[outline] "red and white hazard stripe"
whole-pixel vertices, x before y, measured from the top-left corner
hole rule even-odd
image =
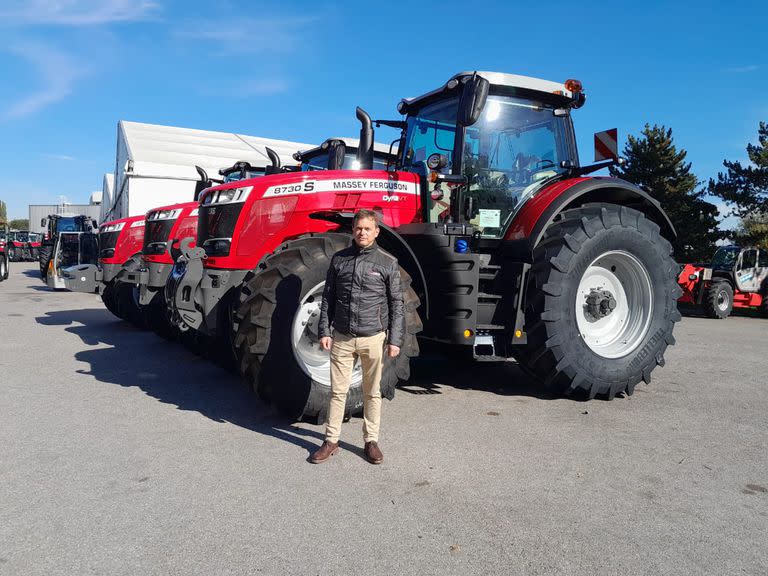
[[[605,131],[594,133],[595,162],[600,161],[614,159],[618,158],[617,129],[616,128]]]

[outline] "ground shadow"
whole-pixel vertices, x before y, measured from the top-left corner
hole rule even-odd
[[[38,269],[26,269],[22,271],[22,274],[26,276],[31,278],[40,279],[40,273]]]
[[[138,329],[129,323],[118,319],[105,310],[95,309],[50,311],[36,320],[39,324],[47,326],[66,326],[65,330],[79,337],[89,348],[76,353],[75,358],[90,367],[77,372],[92,376],[101,382],[127,387],[138,387],[148,395],[181,410],[194,411],[216,422],[226,422],[291,443],[307,450],[307,456],[317,448],[323,439],[322,430],[309,430],[293,426],[293,422],[261,403],[240,378],[210,361],[193,354],[178,343],[165,340],[151,332]],[[361,448],[342,442],[342,449],[363,456]]]
[[[491,362],[481,362],[459,357],[447,350],[442,353],[433,351],[427,352],[413,362],[411,378],[409,382],[400,386],[401,391],[412,394],[439,394],[441,385],[466,390],[474,390],[506,396],[523,396],[546,400],[555,398],[539,382],[527,374],[514,362],[509,361]]]
[[[104,309],[75,309],[48,312],[35,320],[43,326],[66,326],[65,331],[77,336],[88,348],[76,353],[75,358],[89,367],[79,373],[90,375],[101,382],[127,387],[138,387],[148,395],[181,410],[195,411],[216,422],[226,422],[297,445],[311,453],[323,440],[322,429],[310,430],[294,426],[293,422],[260,403],[240,377],[189,351],[180,344],[162,339],[151,332],[140,330],[129,323],[118,319]],[[528,396],[544,399],[551,398],[544,389],[513,363],[462,363],[445,356],[432,353],[416,360],[411,381],[400,389],[399,394],[438,394],[444,386],[510,396]],[[363,456],[360,447],[342,443],[344,449]]]

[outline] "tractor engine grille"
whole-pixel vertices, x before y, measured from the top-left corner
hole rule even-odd
[[[113,232],[103,232],[99,233],[100,258],[109,258],[114,256],[115,248],[120,232],[121,231],[115,231]]]
[[[165,253],[167,249],[167,242],[171,231],[176,220],[166,219],[168,220],[146,220],[144,238],[143,253],[147,255],[161,255]]]
[[[229,204],[218,204],[204,205],[199,208],[198,225],[198,245],[203,247],[208,256],[228,256],[232,238],[237,221],[244,204],[240,202]]]

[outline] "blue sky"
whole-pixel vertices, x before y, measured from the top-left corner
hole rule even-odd
[[[103,174],[114,170],[116,124],[120,119],[313,142],[335,135],[357,134],[354,107],[361,104],[375,118],[395,118],[398,99],[432,90],[459,70],[495,70],[558,80],[580,78],[587,93],[587,104],[574,114],[583,164],[592,161],[592,132],[618,126],[620,140],[639,132],[646,122],[672,126],[677,145],[687,149],[696,175],[704,182],[721,168],[723,158],[744,160],[747,141],[756,142],[758,121],[768,119],[768,56],[764,36],[768,2],[449,2],[213,2],[165,0],[0,0],[0,198],[8,204],[9,217],[26,217],[29,203],[56,203],[62,194],[70,203],[84,203],[92,191],[100,190]],[[381,131],[376,139],[394,138],[394,133]]]

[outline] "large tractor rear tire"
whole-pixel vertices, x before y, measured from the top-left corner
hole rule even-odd
[[[762,299],[760,307],[760,312],[762,317],[764,318],[768,318],[768,292],[764,292],[762,295]]]
[[[41,279],[45,282],[47,278],[47,273],[50,260],[52,256],[53,250],[53,246],[49,245],[41,245],[38,259]]]
[[[598,395],[611,399],[618,393],[632,394],[640,380],[650,383],[651,373],[656,367],[664,365],[664,353],[668,345],[674,344],[673,326],[681,317],[676,304],[681,291],[676,281],[677,265],[673,259],[671,244],[661,236],[659,226],[634,209],[611,204],[591,204],[565,211],[547,230],[543,239],[535,249],[527,291],[529,307],[526,312],[528,338],[524,353],[524,366],[555,393],[593,398]]]
[[[702,300],[702,306],[708,317],[715,319],[724,319],[730,316],[733,308],[734,296],[734,291],[728,280],[717,278],[712,280],[709,286],[706,290]]]
[[[327,273],[333,254],[349,246],[349,236],[336,232],[303,237],[286,243],[264,263],[263,268],[248,276],[243,285],[233,321],[235,351],[240,371],[264,402],[273,404],[287,416],[321,422],[326,418],[330,395],[330,357],[319,345],[317,331],[320,303]],[[411,277],[401,269],[405,307],[405,341],[397,358],[385,358],[381,383],[381,396],[390,399],[394,396],[396,384],[410,377],[410,360],[418,355],[419,350],[416,335],[422,327],[418,314],[419,298],[411,287]],[[352,382],[347,398],[346,415],[351,416],[362,412],[363,402],[361,373],[358,365],[353,373]]]

